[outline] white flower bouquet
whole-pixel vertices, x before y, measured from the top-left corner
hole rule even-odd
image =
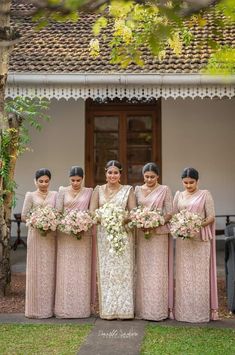
[[[100,223],[102,227],[106,230],[107,236],[110,246],[109,252],[113,255],[122,255],[125,249],[127,242],[127,232],[124,225],[127,215],[127,211],[120,207],[110,203],[106,203],[100,208],[95,211],[94,219],[95,223]]]
[[[165,221],[161,210],[142,206],[140,206],[131,210],[129,215],[130,223],[129,221],[128,226],[129,228],[133,228],[135,227],[144,231],[144,235],[146,239],[150,238],[151,236],[152,230],[162,225],[164,225]]]
[[[26,226],[29,227],[29,226],[38,229],[39,233],[43,236],[46,236],[48,232],[56,230],[59,222],[59,215],[58,211],[54,208],[50,206],[46,206],[44,207],[37,207],[31,210],[27,216],[26,221]]]
[[[195,237],[199,232],[202,225],[203,218],[199,215],[195,213],[191,212],[186,209],[182,210],[178,213],[174,215],[170,221],[170,231],[174,238],[178,238],[179,237],[183,239]]]
[[[71,235],[78,239],[79,241],[81,238],[83,233],[88,231],[93,225],[93,220],[91,215],[89,211],[83,211],[76,209],[69,211],[65,211],[61,218],[60,222],[58,226],[58,229],[66,234]]]

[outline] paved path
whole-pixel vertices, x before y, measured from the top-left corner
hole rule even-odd
[[[0,324],[7,323],[28,324],[95,324],[97,318],[96,317],[92,317],[81,319],[75,318],[77,319],[58,319],[54,317],[45,319],[30,319],[25,317],[23,313],[0,313]]]
[[[100,319],[96,319],[95,325],[85,342],[81,347],[77,355],[89,355],[93,354],[100,355],[137,355],[140,353],[140,349],[144,334],[144,330],[147,322],[139,320],[116,320],[108,321]]]

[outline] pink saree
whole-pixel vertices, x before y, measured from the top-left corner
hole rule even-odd
[[[217,280],[216,257],[216,249],[215,226],[215,221],[213,224],[209,225],[201,229],[201,238],[204,242],[210,240],[211,249],[210,258],[210,296],[211,318],[213,321],[218,319],[217,309],[218,311],[218,301]],[[200,190],[189,209],[192,212],[202,214],[205,207],[206,194],[206,190]]]
[[[200,235],[197,240],[176,240],[176,314],[178,313],[179,320],[183,320],[195,322],[208,321],[208,319],[204,318],[203,313],[205,314],[207,308],[202,304],[202,300],[207,303],[206,298],[209,297],[209,304],[210,312],[209,317],[212,321],[218,319],[218,302],[217,285],[216,262],[215,229],[215,223],[202,228]],[[186,208],[190,211],[198,214],[205,218],[208,213],[206,210],[206,204],[210,203],[210,215],[214,215],[213,206],[212,207],[213,201],[208,191],[206,190],[199,190],[188,199],[185,199],[184,195],[178,192],[175,197],[174,206],[179,210]],[[200,314],[200,311],[194,311],[190,316],[190,306],[187,310],[190,301],[184,300],[185,294],[188,286],[191,293],[201,292],[201,296],[198,305],[202,310],[202,318],[198,315],[198,320],[196,313]],[[187,278],[185,269],[190,269],[192,274],[190,279],[193,280],[194,276],[198,283],[196,287],[196,280],[194,285],[187,281],[187,287],[183,284]],[[209,285],[208,296],[204,295],[207,288],[205,283],[207,276],[207,268],[208,270],[208,283]],[[194,289],[198,286],[202,291]],[[185,319],[180,317],[184,317],[184,313],[187,314]],[[192,309],[195,305],[196,301],[192,305]],[[202,277],[199,275],[205,273]],[[209,242],[209,250],[207,247]],[[189,255],[191,255],[191,261],[189,256]],[[189,264],[186,263],[188,259]]]
[[[61,232],[58,232],[57,241],[57,264],[56,287],[55,310],[55,315],[59,318],[84,318],[90,316],[91,290],[91,233],[87,232],[82,236],[81,240],[78,240],[72,236],[67,235]],[[91,188],[82,188],[81,192],[74,198],[72,198],[67,188],[60,189],[56,205],[59,211],[76,209],[81,210],[87,210],[89,206],[92,190]]]
[[[139,230],[137,234],[137,271],[136,294],[136,314],[138,318],[153,320],[162,320],[168,317],[173,318],[173,241],[171,237],[168,237],[169,229],[167,225],[158,227],[150,239],[146,240],[144,237],[143,232]],[[164,214],[172,214],[172,197],[168,186],[160,185],[148,195],[144,197],[141,187],[137,186],[135,192],[138,204],[152,208],[162,209]]]
[[[28,228],[27,249],[26,283],[25,315],[27,318],[48,318],[53,316],[55,297],[55,278],[56,256],[56,232],[49,232],[46,237],[42,237],[36,229],[30,227]],[[53,191],[49,192],[45,200],[36,192],[28,192],[26,195],[22,211],[22,219],[25,220],[28,213],[31,209],[39,206],[43,207],[48,206],[55,207],[56,198],[57,192]]]

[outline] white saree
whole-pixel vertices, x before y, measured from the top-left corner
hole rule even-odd
[[[126,319],[134,317],[134,287],[133,282],[134,274],[134,242],[132,233],[128,233],[128,241],[125,250],[122,255],[113,255],[109,253],[110,243],[107,238],[105,229],[100,225],[97,226],[97,270],[98,280],[99,302],[99,307],[100,317],[106,319],[114,319],[119,318]],[[124,209],[128,208],[134,208],[135,204],[134,194],[131,187],[127,185],[122,186],[116,194],[110,198],[105,195],[105,185],[102,186],[97,186],[94,192],[93,200],[93,210],[95,204],[97,208],[102,206],[106,203],[111,203],[120,206]],[[131,201],[133,206],[129,206]]]

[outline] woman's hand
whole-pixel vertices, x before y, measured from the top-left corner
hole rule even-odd
[[[129,217],[125,217],[123,221],[124,226],[125,225],[128,224],[131,220],[130,221]]]
[[[169,222],[172,217],[172,215],[171,214],[167,214],[163,216],[165,221],[164,225]]]
[[[212,224],[215,220],[216,219],[212,216],[207,216],[209,217],[206,217],[203,221],[201,226],[203,227],[207,227],[205,226]]]

